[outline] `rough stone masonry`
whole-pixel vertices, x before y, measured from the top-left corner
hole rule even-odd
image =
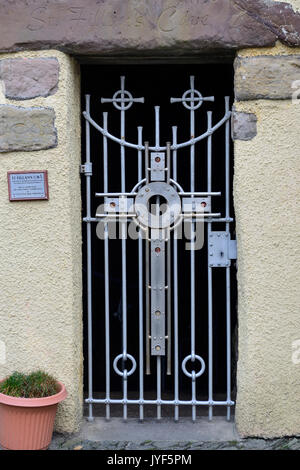
[[[0,152],[41,150],[55,147],[57,144],[57,136],[54,124],[55,116],[54,110],[50,108],[34,107],[26,108],[10,105],[0,105]]]
[[[127,53],[133,50],[135,55],[149,53],[154,50],[159,50],[161,54],[177,53],[184,55],[188,49],[189,54],[212,51],[231,51],[246,47],[273,46],[278,39],[289,45],[300,46],[300,16],[288,3],[269,0],[183,0],[179,2],[172,0],[101,0],[61,0],[57,2],[47,1],[42,3],[35,0],[12,0],[0,2],[0,51],[15,51],[29,49],[39,49],[56,48],[66,53],[81,54],[104,54]]]
[[[4,84],[4,91],[6,98],[17,100],[33,99],[40,96],[42,97],[46,97],[53,94],[57,91],[59,76],[59,64],[57,58],[16,58],[14,59],[6,59],[0,60],[0,79]]]

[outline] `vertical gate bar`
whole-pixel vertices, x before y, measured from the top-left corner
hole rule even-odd
[[[191,251],[190,255],[191,267],[191,332],[191,361],[194,362],[195,360],[195,261],[194,240],[191,239],[191,245],[190,243]],[[190,137],[193,138],[195,137],[195,113],[193,109],[194,105],[194,76],[190,76],[191,96],[191,100],[190,121]],[[196,145],[192,144],[190,150],[190,190],[192,194],[195,190],[195,146]],[[191,237],[194,236],[195,230],[195,222],[191,221]],[[192,418],[194,422],[195,416],[196,412],[195,405],[192,405]],[[192,207],[192,211],[195,209]],[[191,196],[193,197],[193,193]]]
[[[171,168],[171,143],[169,142],[168,141],[166,146],[167,160],[167,176],[166,181],[169,185],[170,182]]]
[[[127,369],[124,369],[123,372],[123,400],[126,401],[127,401],[128,379],[127,373]],[[126,402],[124,403],[123,404],[123,418],[125,422],[127,419],[127,406]]]
[[[149,258],[149,232],[148,228],[146,232],[145,249],[146,253],[145,254],[145,264],[146,264],[145,268],[146,270],[145,275],[146,293],[145,291],[146,299],[146,375],[151,375],[150,364],[150,307],[149,284],[149,271],[150,267]]]
[[[149,258],[149,229],[146,230],[145,251],[145,270],[146,270],[145,274],[146,292],[145,291],[146,299],[146,375],[151,375],[150,364],[150,313],[149,290],[149,271],[150,267]],[[150,183],[149,182],[149,173],[148,169],[149,165],[149,142],[145,142],[145,172],[146,184]]]
[[[193,369],[192,374],[192,401],[196,401],[196,381],[195,372]],[[196,408],[193,404],[192,409],[192,421],[196,421]]]
[[[177,149],[173,150],[173,178],[176,182],[177,179]],[[177,145],[177,126],[173,126],[172,128],[173,144],[173,145]]]
[[[149,169],[148,171],[149,165],[149,142],[145,142],[145,172],[146,184],[150,183],[149,182]]]
[[[171,348],[172,342],[171,344],[172,334],[172,319],[171,314],[172,316],[171,305],[171,249],[171,233],[170,229],[166,229],[167,231],[167,280],[168,284],[167,299],[167,334],[168,338],[167,349],[167,375],[171,375]]]
[[[161,406],[159,403],[161,400],[161,356],[157,356],[157,403],[158,401],[157,408],[157,419],[160,420],[161,418]]]
[[[121,192],[126,192],[125,183],[125,146],[121,144]],[[125,141],[125,111],[122,105],[121,114],[121,139]],[[125,77],[121,75],[121,97],[122,101],[125,97],[124,92],[125,81]]]
[[[123,348],[123,363],[127,358],[127,281],[126,277],[127,273],[126,246],[126,234],[127,220],[121,222],[122,240],[122,324],[123,332],[122,336]],[[125,146],[121,144],[121,191],[122,193],[126,192],[126,183],[125,179],[126,175],[125,168]],[[125,111],[122,106],[121,113],[121,139],[125,141]],[[122,101],[125,98],[124,91],[125,78],[123,75],[121,78],[121,97]],[[123,378],[124,392],[127,388],[127,370],[125,368],[123,371],[124,373]],[[127,407],[126,402],[123,406],[123,417],[125,421],[127,418]]]
[[[106,367],[106,399],[109,400],[110,398],[110,329],[109,306],[109,250],[108,227],[108,223],[105,223],[104,228],[105,232],[104,245],[104,256],[105,278],[105,345]],[[104,192],[108,192],[108,156],[107,137],[103,135],[103,178]],[[103,115],[103,127],[106,132],[107,130],[107,124],[108,114],[106,111]],[[106,420],[110,419],[110,406],[108,402],[106,405]]]
[[[92,270],[91,261],[92,257],[91,250],[91,222],[87,222],[87,289],[88,323],[88,389],[89,399],[93,399],[93,368],[92,345]],[[87,218],[91,218],[91,176],[86,173],[86,214]],[[90,164],[90,124],[86,119],[86,162]],[[90,114],[90,95],[85,95],[86,107],[86,113]],[[93,412],[93,407],[92,403],[89,403],[89,412],[88,421],[94,421]]]
[[[171,350],[172,342],[171,343],[172,335],[172,323],[171,300],[171,242],[171,233],[170,229],[166,229],[167,233],[167,280],[168,284],[167,299],[167,334],[168,338],[167,347],[167,375],[171,375],[171,354],[172,348]],[[170,183],[171,167],[171,144],[169,141],[167,144],[167,183]]]
[[[230,289],[230,262],[226,269],[226,325],[227,347],[226,345],[227,353],[227,401],[231,401],[231,312]],[[230,218],[230,122],[228,119],[226,122],[226,127],[225,131],[226,135],[226,177],[226,218]],[[229,112],[229,97],[225,97],[225,105],[226,113]],[[230,420],[231,414],[231,409],[229,405],[227,407],[227,420]],[[227,221],[226,226],[226,231],[229,239],[230,233],[230,225]]]
[[[139,399],[142,400],[144,399],[144,392],[143,371],[144,367],[143,352],[143,246],[142,233],[140,228],[139,235],[138,247],[139,269]],[[142,179],[142,152],[140,149],[138,152],[138,180],[141,181]],[[138,144],[142,146],[142,135],[143,129],[142,127],[138,127]],[[144,420],[144,410],[143,405],[140,405],[139,410],[139,414],[140,420]]]
[[[174,281],[174,297],[173,295],[174,303],[174,398],[175,402],[179,401],[179,369],[178,346],[178,259],[177,228],[174,231],[173,245]],[[174,181],[178,180],[177,179],[177,150],[173,150],[173,164],[172,168]],[[175,125],[172,129],[173,133],[173,145],[177,145],[177,128]],[[179,406],[175,404],[174,417],[175,421],[179,421]]]
[[[208,388],[208,400],[211,402],[213,399],[213,316],[212,279],[212,268],[210,265],[210,236],[212,228],[211,222],[208,222],[207,227],[207,241],[208,271],[208,373],[209,377]],[[212,137],[213,136],[209,135],[207,143],[207,192],[212,192]],[[212,126],[212,113],[210,110],[207,114],[207,129],[210,130]],[[209,420],[212,420],[213,414],[213,408],[210,404],[209,409]]]
[[[157,356],[157,419],[160,420],[161,418],[161,406],[159,403],[161,399],[161,356]],[[156,217],[159,218],[160,210],[160,197],[158,194],[156,197]],[[159,235],[158,234],[160,240],[161,237],[161,231],[159,228],[157,231]],[[153,286],[153,282],[151,277],[151,286]],[[152,235],[151,238],[152,240]]]

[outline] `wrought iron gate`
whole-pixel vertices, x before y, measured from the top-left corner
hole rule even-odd
[[[110,408],[116,404],[123,406],[123,418],[127,418],[127,405],[136,405],[139,410],[139,419],[144,420],[144,406],[151,405],[156,407],[157,420],[161,418],[161,407],[166,405],[174,407],[174,419],[179,420],[179,407],[189,405],[192,410],[192,420],[196,421],[196,409],[200,406],[208,407],[209,420],[213,415],[213,406],[223,406],[227,408],[227,418],[230,419],[231,408],[234,403],[231,398],[231,332],[230,273],[231,260],[236,258],[236,244],[230,235],[230,223],[234,221],[230,216],[230,118],[229,97],[225,97],[225,109],[223,118],[213,125],[212,111],[207,112],[207,131],[196,137],[196,113],[204,101],[213,102],[215,97],[205,97],[194,87],[194,77],[190,76],[190,89],[183,93],[182,97],[169,99],[171,104],[184,106],[189,113],[190,127],[190,139],[181,143],[177,143],[177,127],[172,127],[172,141],[161,145],[160,138],[160,107],[155,105],[155,146],[143,141],[143,127],[137,127],[138,144],[125,141],[126,111],[135,103],[143,103],[145,98],[135,98],[125,88],[125,77],[121,77],[121,89],[114,93],[113,98],[101,98],[101,103],[111,103],[120,113],[120,138],[108,131],[108,113],[104,112],[101,126],[90,115],[90,95],[85,96],[86,108],[83,114],[86,122],[86,162],[80,167],[86,178],[86,215],[83,220],[86,224],[87,236],[87,297],[88,319],[88,388],[89,420],[93,420],[93,404],[100,403],[106,406],[106,419],[110,418]],[[92,263],[91,234],[100,221],[103,230],[105,298],[103,308],[105,319],[105,398],[100,399],[94,398],[93,390],[92,323]],[[226,371],[227,395],[225,401],[214,400],[213,373],[213,291],[212,272],[213,268],[224,268],[226,272],[226,357],[225,365]],[[109,248],[110,228],[113,221],[118,221],[121,233],[122,258],[120,264],[122,283],[122,342],[119,354],[115,357],[110,357],[110,344],[112,332],[110,326]],[[197,352],[197,341],[195,329],[196,305],[195,253],[197,228],[206,226],[208,295],[208,353],[206,362]],[[180,335],[178,320],[180,313],[178,307],[178,294],[180,287],[180,279],[178,275],[178,239],[181,235],[183,223],[189,226],[191,235],[188,255],[190,259],[190,353],[180,360],[178,346]],[[137,358],[129,352],[127,331],[127,270],[126,247],[129,222],[136,226],[139,279],[139,310],[137,314],[139,341],[139,353]],[[225,126],[224,158],[225,172],[225,194],[212,189],[212,149],[214,132]],[[102,138],[102,146],[100,156],[103,160],[103,190],[91,195],[92,162],[91,157],[90,125],[94,127]],[[108,145],[109,140],[119,145],[121,182],[120,192],[109,192],[108,169],[109,152]],[[200,157],[206,159],[207,177],[207,188],[195,188],[195,159],[200,158],[197,152],[197,144],[206,140],[206,153]],[[182,188],[177,170],[177,162],[182,148],[190,148],[189,170],[190,174],[190,187]],[[127,147],[135,150],[137,155],[137,182],[133,188],[127,188],[125,169]],[[167,360],[167,374],[174,377],[173,398],[167,400],[162,398],[161,387],[162,374],[161,361],[165,355]],[[144,395],[144,378],[152,372],[156,373],[156,398],[146,399]],[[207,400],[197,400],[197,382],[204,374],[208,374]],[[190,399],[184,400],[180,397],[179,380],[181,373],[190,379]],[[123,385],[118,398],[111,398],[111,373],[120,375]],[[128,398],[128,382],[133,374],[139,374],[139,389],[135,398]],[[215,197],[225,197],[225,213],[213,212]],[[91,214],[91,199],[94,195],[102,203],[95,214]],[[150,371],[150,356],[156,356],[156,371]],[[214,228],[223,223],[226,230],[218,231]]]

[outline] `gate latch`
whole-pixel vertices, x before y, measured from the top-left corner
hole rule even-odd
[[[80,173],[85,174],[87,176],[92,176],[92,163],[87,163],[87,162],[85,163],[80,165]]]
[[[227,267],[231,265],[231,260],[237,258],[237,244],[236,240],[231,240],[229,232],[222,231],[224,232],[214,231],[209,234],[208,244],[209,258],[209,267]]]

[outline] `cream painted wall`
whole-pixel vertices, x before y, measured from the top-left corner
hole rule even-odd
[[[81,203],[79,170],[80,158],[80,79],[79,68],[73,59],[58,51],[51,50],[42,52],[28,52],[0,55],[0,59],[8,57],[57,57],[60,66],[59,90],[52,96],[23,101],[5,100],[4,95],[0,93],[0,102],[24,107],[37,106],[53,107],[56,115],[55,123],[58,134],[58,146],[52,149],[32,152],[13,152],[0,154],[0,212],[1,216],[0,233],[1,270],[0,283],[0,379],[15,370],[28,371],[38,368],[44,369],[66,384],[68,392],[68,399],[59,406],[56,429],[60,431],[77,431],[82,415],[82,345],[81,224]],[[8,202],[7,170],[48,169],[50,201],[20,202]]]
[[[236,111],[255,113],[258,119],[256,136],[252,141],[235,141],[234,194],[238,247],[238,301],[239,347],[236,419],[238,431],[243,436],[273,437],[287,435],[300,435],[300,363],[298,359],[300,355],[300,237],[299,233],[300,219],[299,195],[300,179],[300,102],[293,104],[291,100],[235,102]],[[274,54],[300,54],[300,49],[290,49],[279,44],[274,48],[259,50],[246,50],[239,52],[242,56]]]

